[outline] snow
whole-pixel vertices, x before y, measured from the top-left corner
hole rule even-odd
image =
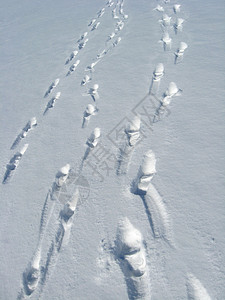
[[[224,164],[225,133],[224,115],[225,111],[224,92],[224,1],[207,2],[190,0],[170,1],[125,0],[117,2],[98,0],[39,1],[12,0],[1,3],[0,17],[1,71],[0,79],[1,103],[0,133],[1,177],[3,182],[9,161],[28,143],[30,147],[15,159],[19,163],[8,181],[1,185],[0,240],[0,299],[28,298],[24,290],[24,274],[32,265],[35,255],[40,248],[40,279],[29,299],[128,299],[136,296],[134,285],[128,291],[126,276],[117,262],[114,244],[118,222],[126,216],[142,235],[146,266],[151,286],[151,299],[191,299],[202,294],[213,299],[223,299],[225,292],[224,275],[225,271]],[[144,155],[151,148],[157,159],[157,173],[152,179],[146,195],[132,194],[132,187]],[[178,89],[182,89],[181,97],[174,97],[156,123],[152,120],[171,81],[175,82]],[[127,145],[126,127],[137,114],[141,118],[140,137],[134,146]],[[79,199],[71,205],[75,210],[69,225],[64,221],[60,214],[76,190],[79,181]],[[101,128],[101,138],[85,160],[86,142],[95,128]],[[57,171],[65,165],[70,164],[59,193],[53,189]],[[38,125],[34,127],[11,149],[12,144],[34,115]],[[84,112],[90,102],[97,112],[86,127],[82,128]],[[153,73],[159,63],[163,65],[159,86],[150,91]],[[181,30],[175,30],[175,26],[160,26],[158,21],[164,14],[171,16],[170,25],[177,24],[184,19]],[[181,41],[187,45],[181,62],[174,63]],[[60,92],[60,98],[48,114],[42,115],[47,105]],[[99,99],[95,102],[88,92],[95,84],[99,85]],[[171,43],[164,49],[158,41],[167,31]],[[118,172],[120,149],[127,150],[122,169]],[[81,61],[71,75],[66,77],[67,72],[76,59]],[[100,26],[91,32],[92,27],[100,21]],[[85,42],[85,47],[79,49],[79,43]],[[82,86],[81,81],[86,76],[86,85]],[[94,63],[94,68],[85,70]],[[94,19],[94,24],[87,26]]]

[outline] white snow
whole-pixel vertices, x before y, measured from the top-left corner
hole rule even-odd
[[[224,91],[224,1],[165,1],[127,0],[121,1],[93,0],[43,1],[1,1],[0,18],[0,89],[1,93],[0,114],[0,138],[1,176],[3,183],[0,188],[1,209],[0,214],[0,299],[38,299],[42,300],[87,299],[129,300],[136,297],[133,287],[138,279],[146,277],[151,286],[151,299],[188,299],[204,288],[212,299],[223,299],[225,294],[225,236],[224,167],[225,131],[224,114],[225,110]],[[114,244],[118,222],[124,217],[128,218],[144,238],[145,261],[142,252],[137,260],[131,256],[127,257],[127,266],[134,266],[133,270],[141,270],[146,265],[149,271],[139,277],[126,277],[115,257]],[[152,179],[146,194],[132,193],[136,177],[144,155],[149,149],[153,149],[157,162],[157,173]],[[24,276],[33,262],[34,253],[41,247],[39,272],[34,272],[33,281],[37,286],[30,296],[25,294]],[[136,115],[141,118],[140,135],[135,145],[130,145],[125,131]],[[61,212],[79,187],[79,201],[73,214],[67,223],[62,217]],[[85,143],[95,128],[101,128],[101,135],[96,147],[90,148]],[[68,176],[62,174],[63,184],[57,188],[55,181],[55,172],[68,163]],[[82,128],[84,112],[89,103],[96,109],[87,126]],[[164,107],[162,101],[171,81],[177,84],[179,99],[170,90]],[[94,100],[88,92],[97,83],[100,100]],[[53,108],[43,115],[48,102],[62,94]],[[165,14],[171,18],[169,26],[161,26],[158,21]],[[23,131],[27,125],[34,115],[38,125],[27,131]],[[168,32],[170,44],[158,43],[164,32]],[[77,59],[80,63],[70,77],[65,75]],[[150,90],[150,86],[155,77],[161,83]],[[25,144],[29,144],[27,151],[21,156],[20,150]],[[102,22],[96,30],[90,31],[98,21]],[[173,11],[176,4],[181,5],[179,11]],[[100,256],[103,262],[99,265],[95,263]],[[98,60],[92,69],[84,70]],[[118,25],[124,23],[123,29],[118,31]],[[197,281],[189,278],[188,274],[192,274]],[[91,150],[88,156],[84,156],[87,149]],[[85,86],[80,84],[85,77]],[[12,146],[18,137],[19,143]],[[94,24],[87,26],[94,19]],[[98,14],[104,12],[99,19]]]

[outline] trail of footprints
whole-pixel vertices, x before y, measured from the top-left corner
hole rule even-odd
[[[136,230],[127,218],[119,224],[117,238],[115,244],[115,255],[122,270],[126,281],[128,294],[129,299],[151,299],[151,289],[150,285],[151,279],[149,276],[146,261],[146,257],[140,232]],[[149,222],[154,238],[160,238],[174,248],[174,243],[172,225],[171,219],[164,202],[156,189],[151,182],[156,172],[156,158],[153,151],[149,149],[144,156],[143,160],[136,177],[131,186],[131,192],[137,195],[142,199]],[[170,82],[168,88],[162,95],[161,99],[158,98],[158,94],[161,80],[164,76],[164,65],[160,62],[154,70],[149,92],[149,98],[153,98],[152,101],[157,100],[158,106],[154,112],[153,125],[164,118],[167,112],[170,103],[173,98],[181,95],[182,91],[174,82]],[[134,149],[140,137],[141,124],[140,116],[136,114],[136,118],[129,124],[125,130],[125,141],[119,150],[118,160],[117,175],[126,175],[131,157]],[[172,17],[164,12],[168,9],[158,4],[154,10],[164,14],[159,21],[163,34],[160,41],[163,45],[163,49],[169,53],[172,47],[172,39],[168,31],[173,27],[175,35],[182,32],[184,19],[177,17],[172,27],[171,24]],[[190,273],[187,277],[187,295],[188,299],[211,299],[201,282]],[[189,47],[186,43],[182,41],[174,54],[174,65],[183,62],[184,51]],[[173,6],[173,11],[175,15],[179,14],[181,7],[180,3]],[[166,3],[170,1],[163,1]]]
[[[106,9],[114,6],[113,11],[118,12],[119,17],[114,15],[113,19],[119,19],[116,24],[114,31],[106,38],[105,43],[111,41],[111,44],[108,44],[107,49],[103,49],[101,52],[96,55],[96,60],[86,67],[84,71],[89,73],[89,75],[86,74],[81,81],[81,86],[87,85],[93,78],[92,74],[95,70],[94,68],[101,60],[105,55],[120,43],[121,37],[116,38],[116,35],[120,33],[124,26],[124,21],[129,17],[123,11],[123,1],[118,1],[115,3],[112,1],[108,1],[105,6],[97,13],[97,17],[91,20],[88,24],[88,30],[83,33],[77,41],[77,48],[73,50],[69,58],[68,57],[64,65],[67,65],[73,61],[79,54],[82,49],[86,46],[89,40],[88,37],[93,31],[97,30],[100,24],[100,19],[104,16]],[[37,126],[37,121],[34,116],[26,125],[19,135],[17,137],[11,146],[11,150],[15,149],[19,144],[27,135],[29,131]],[[19,161],[24,153],[20,156],[19,160],[17,158],[15,164],[13,164],[13,160],[18,156],[17,152],[10,160],[6,167],[6,171],[2,183],[8,183],[10,179],[19,165]],[[59,90],[47,103],[44,111],[42,116],[46,116],[52,108],[53,109],[55,105],[59,100],[61,96],[61,92]],[[84,112],[82,128],[86,128],[92,116],[98,112],[98,109],[95,104],[94,110],[90,109],[90,104]],[[99,97],[97,90],[98,90],[98,84],[96,83],[83,94],[85,96],[91,96],[92,100],[95,102]],[[60,82],[60,78],[56,78],[50,85],[44,95],[44,98],[48,98],[55,90],[58,86]],[[75,72],[78,67],[80,63],[80,59],[77,59],[69,68],[66,74],[68,76]]]
[[[71,196],[67,199],[64,192],[68,182],[73,180],[74,172],[68,163],[59,170],[51,187],[47,194],[41,216],[38,242],[33,258],[29,263],[23,275],[23,285],[17,299],[24,299],[33,294],[40,298],[48,278],[56,263],[61,249],[68,241],[76,208],[80,200],[79,190],[76,185]],[[112,252],[122,271],[127,285],[128,299],[151,299],[151,282],[146,255],[147,251],[146,245],[140,232],[125,218],[118,225],[117,237]],[[170,216],[162,198],[151,182],[156,172],[156,159],[154,151],[150,150],[145,153],[142,163],[132,184],[131,191],[142,199],[154,238],[161,239],[174,247],[173,233]],[[94,73],[98,63],[122,41],[120,34],[123,29],[128,16],[123,10],[124,0],[115,2],[109,0],[106,4],[88,24],[88,30],[83,33],[77,41],[77,47],[65,61],[66,66],[70,65],[64,77],[72,76],[80,64],[79,55],[83,48],[87,46],[90,34],[94,31],[99,29],[101,24],[100,20],[104,15],[107,8],[112,8],[112,17],[116,22],[114,29],[105,39],[106,46],[94,57],[92,62],[84,69],[84,76],[80,84],[82,88],[93,81]],[[171,100],[175,97],[181,95],[182,91],[174,82],[170,83],[166,91],[158,98],[160,83],[164,76],[164,65],[159,63],[153,72],[149,93],[145,96],[153,101],[156,108],[154,112],[153,125],[165,117]],[[117,168],[116,172],[118,176],[125,176],[128,171],[129,163],[136,146],[140,140],[143,126],[140,115],[136,114],[126,127],[124,133],[124,139],[119,150]],[[173,11],[176,18],[171,26],[172,17],[165,13],[168,8],[158,4],[154,10],[162,15],[159,21],[162,31],[162,36],[160,41],[163,45],[163,49],[169,53],[172,47],[172,39],[169,32],[172,28],[177,37],[182,32],[184,20],[178,17],[182,6],[176,3],[173,7]],[[89,124],[92,117],[98,113],[97,102],[99,98],[99,84],[95,83],[82,95],[90,97],[93,102],[86,107],[83,116],[82,128],[86,128]],[[189,299],[210,299],[206,290],[198,279],[191,274],[187,275],[187,295]],[[61,208],[57,219],[54,237],[51,242],[47,254],[42,252],[42,246],[46,238],[46,232],[51,220],[54,216],[55,205],[59,205],[58,199],[66,199],[64,206]],[[101,136],[101,128],[95,128],[86,143],[87,147],[78,172],[80,176],[85,163],[91,152],[99,143]],[[2,183],[7,183],[19,164],[29,145],[26,144],[11,158]],[[22,140],[26,138],[28,132],[37,126],[37,118],[32,118],[21,131],[13,143],[11,149],[15,149]],[[181,41],[179,46],[174,53],[174,65],[183,62],[184,53],[188,46],[185,42]],[[44,118],[60,99],[62,93],[58,91],[47,103],[43,114]],[[59,84],[60,80],[58,77],[49,87],[44,96],[46,98],[53,93]],[[170,1],[163,1],[166,5]],[[75,63],[71,62],[76,59]]]
[[[18,295],[18,299],[24,299],[34,294],[39,298],[41,297],[46,281],[55,265],[57,261],[62,245],[66,245],[69,239],[70,231],[73,221],[74,213],[80,198],[78,189],[76,185],[73,194],[68,196],[65,192],[67,183],[74,180],[74,172],[68,163],[58,171],[52,186],[48,192],[44,204],[40,224],[38,243],[33,257],[23,274],[23,287]],[[88,72],[81,81],[81,86],[88,84],[93,78],[94,67],[105,57],[107,53],[117,46],[121,42],[121,37],[116,37],[122,30],[124,26],[124,21],[129,17],[123,13],[123,0],[116,3],[110,0],[106,4],[97,14],[97,17],[91,20],[88,24],[89,30],[84,32],[77,41],[77,49],[72,51],[70,57],[66,59],[65,65],[69,65],[79,54],[89,41],[88,35],[99,28],[100,24],[99,20],[105,13],[106,8],[114,7],[112,13],[114,19],[118,19],[114,31],[105,39],[104,43],[107,43],[107,49],[104,49],[96,55],[96,61],[87,66],[84,72]],[[42,253],[42,248],[47,237],[46,233],[51,220],[54,216],[55,207],[59,204],[59,199],[67,199],[66,203],[60,211],[57,222],[59,228],[55,228],[55,236],[51,242],[45,259],[45,253]],[[98,112],[98,108],[94,105],[99,98],[98,90],[99,86],[96,82],[84,95],[90,96],[94,103],[88,105],[84,113],[82,127],[87,127],[91,117]],[[95,128],[90,137],[86,140],[87,148],[84,154],[79,171],[79,175],[81,175],[84,162],[87,158],[92,149],[96,147],[99,141],[101,133],[100,128]],[[29,144],[25,144],[20,151],[15,154],[8,164],[3,183],[7,182],[18,165]],[[28,132],[37,125],[37,121],[34,117],[27,124],[14,142],[11,149],[13,149],[19,144],[20,140],[25,138]],[[61,92],[57,91],[55,95],[47,102],[43,115],[45,117],[59,100],[61,96]],[[55,90],[61,81],[59,77],[51,83],[43,98],[48,98]],[[69,68],[64,77],[72,75],[76,70],[80,63],[80,59],[77,59]]]

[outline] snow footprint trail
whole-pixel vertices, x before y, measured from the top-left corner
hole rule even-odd
[[[19,150],[21,151],[16,152],[16,153],[10,160],[6,167],[6,170],[3,181],[1,182],[4,184],[8,183],[8,182],[13,175],[16,170],[18,167],[21,159],[25,153],[28,147],[28,144],[26,144]]]
[[[34,257],[23,274],[23,284],[22,295],[30,296],[37,288],[40,281],[41,276],[40,269],[40,263],[41,257],[42,245],[45,240],[45,233],[48,227],[48,223],[49,223],[53,213],[56,201],[51,195],[57,190],[58,191],[66,180],[68,176],[68,172],[69,165],[64,166],[66,167],[61,168],[59,172],[57,173],[56,178],[51,191],[48,192],[44,205],[42,212],[40,223],[38,243],[36,248]]]
[[[59,215],[58,222],[58,228],[56,229],[55,236],[51,243],[50,247],[48,251],[45,265],[43,269],[43,275],[42,275],[40,288],[38,294],[40,299],[43,292],[43,290],[46,284],[47,280],[53,271],[54,268],[57,263],[62,247],[67,245],[69,241],[71,229],[73,224],[75,211],[80,197],[78,188],[77,188],[70,198],[61,210]]]
[[[147,264],[145,247],[144,246],[144,242],[141,234],[130,222],[127,217],[125,218],[119,223],[115,245],[115,254],[121,269],[124,275],[127,287],[128,296],[130,300],[140,299],[144,299],[148,300],[151,298],[150,287],[150,283],[149,272]]]
[[[40,297],[46,284],[47,279],[57,262],[60,251],[63,245],[66,246],[69,241],[71,228],[73,223],[74,215],[80,197],[79,188],[76,184],[69,194],[66,187],[68,180],[71,183],[75,184],[74,172],[71,170],[68,164],[60,169],[56,176],[55,180],[52,187],[52,190],[48,192],[42,212],[40,224],[38,244],[35,251],[34,258],[32,259],[23,275],[23,287],[18,299],[23,299],[35,292]],[[60,211],[58,219],[57,219],[54,237],[52,241],[48,240],[45,235],[55,207],[56,202],[63,202],[65,203],[63,207]],[[46,261],[43,263],[42,247],[49,243],[51,241],[47,254]],[[44,264],[44,266],[40,266]]]
[[[211,300],[211,297],[209,296],[207,291],[200,281],[192,274],[188,274],[187,279],[187,290],[188,300]]]
[[[89,71],[91,74],[95,71],[94,68],[100,61],[100,60],[106,56],[109,51],[110,51],[120,43],[121,39],[121,37],[119,37],[114,41],[112,41],[112,43],[108,48],[104,48],[96,57],[98,59],[96,60],[92,63],[86,67],[85,71]],[[118,21],[112,34],[106,39],[106,43],[113,39],[119,32],[121,32],[124,27],[125,23],[117,16],[116,19],[118,19]],[[120,6],[119,12],[119,14],[125,21],[128,17],[128,15],[125,15],[122,8],[123,6],[123,2],[118,2],[113,10],[114,11],[116,11]],[[96,19],[94,19],[87,25],[90,26],[94,25],[93,26],[91,30],[96,29],[96,25],[98,27],[98,23],[96,23]],[[111,1],[108,6],[111,7],[113,4]],[[99,12],[100,13],[102,10]]]
[[[57,173],[56,178],[51,191],[48,192],[44,205],[40,222],[39,237],[37,249],[35,252],[35,259],[29,265],[28,269],[24,274],[23,289],[19,297],[21,298],[32,294],[37,287],[39,282],[41,282],[40,295],[46,282],[47,276],[57,260],[58,254],[62,246],[63,242],[68,243],[74,213],[77,203],[79,195],[76,193],[72,196],[72,200],[70,199],[61,211],[59,218],[59,225],[56,231],[55,237],[48,251],[46,262],[41,274],[40,273],[40,264],[42,243],[44,243],[45,237],[45,233],[47,229],[57,201],[61,196],[62,190],[69,176],[70,165],[67,165]],[[89,150],[97,145],[100,136],[100,132],[97,127],[92,135],[88,140],[87,145],[88,143]],[[54,107],[55,102],[60,98],[60,92],[58,92],[55,97],[48,102],[44,115],[50,108]],[[46,98],[59,83],[59,79],[56,79],[50,86],[45,95]],[[70,75],[76,68],[80,62],[79,60],[74,64],[73,64],[69,71]],[[98,95],[95,86],[90,94],[95,99]],[[71,55],[66,64],[74,58],[78,53],[78,51],[74,51]],[[87,44],[88,38],[77,46],[81,49]],[[103,16],[104,8],[99,12],[99,17]],[[24,153],[24,149],[16,159],[20,159],[20,155]],[[81,37],[79,42],[85,38],[86,34]],[[86,122],[89,115],[85,115]],[[96,29],[99,23],[96,23]],[[89,81],[87,77],[85,81]]]
[[[10,149],[11,149],[11,150],[16,148],[22,139],[23,139],[27,136],[28,132],[35,128],[37,125],[37,121],[36,117],[34,117],[30,119],[26,125],[22,130],[13,143]]]

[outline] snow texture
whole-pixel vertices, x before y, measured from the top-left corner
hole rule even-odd
[[[93,0],[43,1],[2,1],[0,13],[1,74],[0,79],[1,102],[0,135],[1,179],[0,196],[1,200],[0,223],[0,299],[38,299],[42,300],[87,299],[99,300],[142,299],[223,299],[225,294],[225,249],[224,154],[225,143],[224,58],[224,1],[209,2],[205,1],[143,0]],[[154,149],[155,157],[140,168],[143,157],[149,149]],[[141,190],[136,190],[141,178]],[[157,175],[154,169],[157,157]],[[115,233],[119,222],[117,238]]]

